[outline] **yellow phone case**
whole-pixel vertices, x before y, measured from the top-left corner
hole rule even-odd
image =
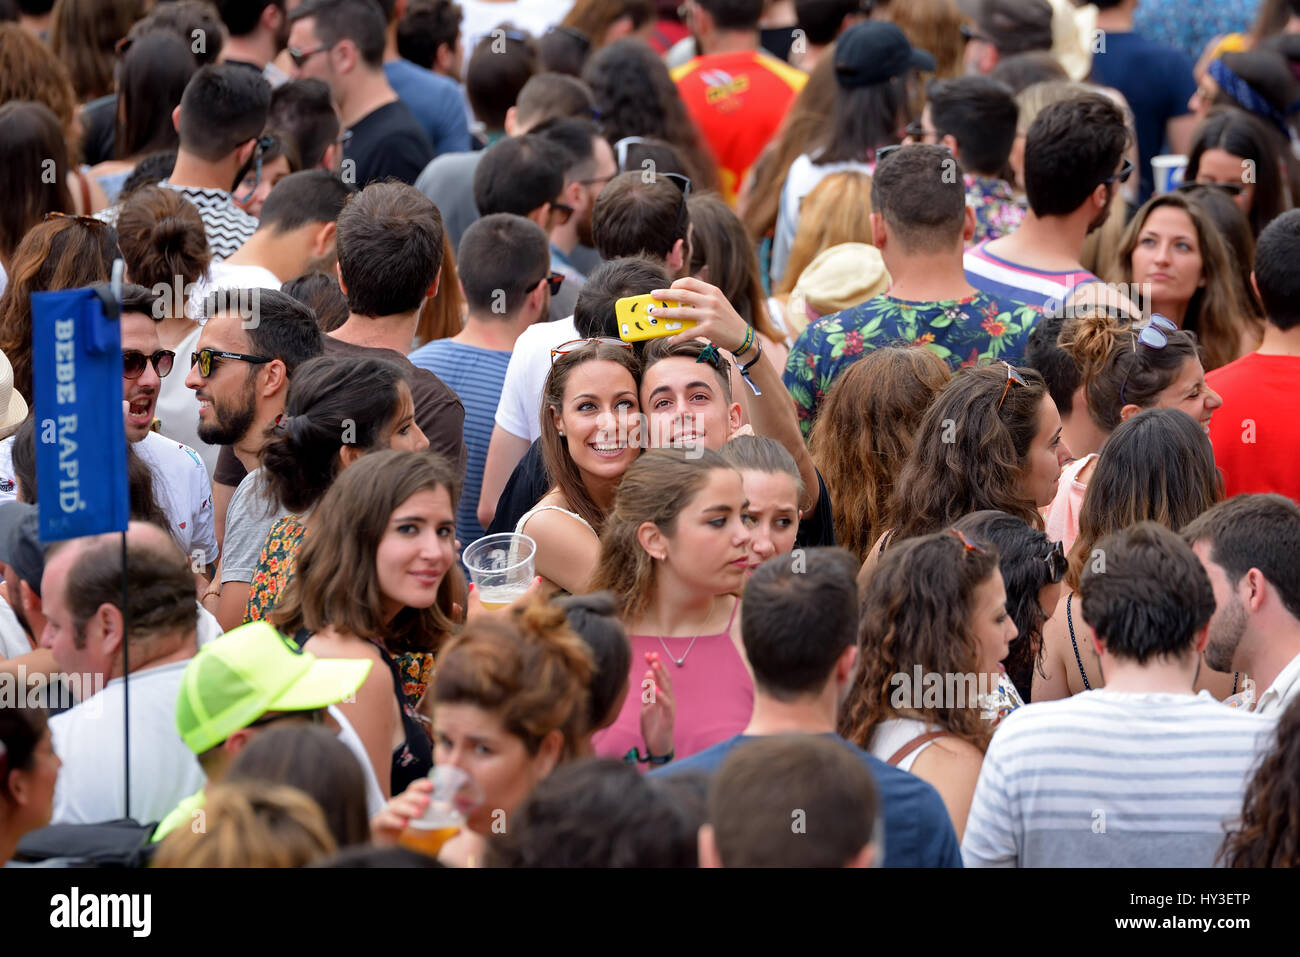
[[[694,320],[674,319],[663,319],[645,312],[646,307],[652,304],[668,308],[680,308],[681,302],[656,300],[648,294],[618,299],[615,304],[616,316],[619,328],[619,336],[623,341],[634,342],[675,335],[698,325]]]

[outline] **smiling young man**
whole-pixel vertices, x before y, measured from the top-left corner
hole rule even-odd
[[[321,353],[323,338],[312,310],[277,290],[257,289],[213,293],[205,304],[207,319],[198,340],[195,360],[185,382],[199,400],[199,437],[210,444],[230,446],[248,473],[232,495],[226,517],[220,579],[204,598],[206,607],[216,615],[223,628],[230,629],[242,622],[249,586],[266,534],[284,512],[263,487],[259,474],[262,440],[283,411],[292,372],[303,362]],[[253,320],[240,312],[252,305]]]

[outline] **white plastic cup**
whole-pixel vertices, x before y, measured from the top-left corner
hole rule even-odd
[[[1152,157],[1151,163],[1154,180],[1154,194],[1161,194],[1171,192],[1182,183],[1189,158],[1185,155],[1173,154],[1165,154]]]
[[[479,601],[487,608],[503,607],[523,596],[532,583],[535,573],[534,559],[537,544],[530,536],[513,533],[501,533],[480,538],[464,549],[462,561],[479,593]]]

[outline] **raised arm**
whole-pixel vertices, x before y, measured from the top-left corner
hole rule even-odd
[[[815,468],[802,436],[793,402],[781,379],[781,372],[761,350],[756,334],[750,335],[750,328],[718,288],[690,277],[675,281],[670,290],[656,290],[652,294],[656,299],[682,301],[683,308],[654,307],[656,315],[662,318],[695,320],[698,324],[672,341],[685,341],[695,337],[703,337],[731,353],[742,367],[752,362],[747,373],[755,388],[745,385],[740,392],[754,433],[775,439],[793,456],[805,487],[800,507],[807,516],[819,501],[819,483]],[[748,339],[749,345],[740,351]]]

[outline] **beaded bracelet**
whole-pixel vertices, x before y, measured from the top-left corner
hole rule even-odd
[[[760,397],[762,393],[750,377],[749,370],[762,358],[762,346],[761,341],[755,338],[754,343],[757,348],[756,355],[749,362],[739,366],[739,370],[741,375],[752,391],[755,397]]]

